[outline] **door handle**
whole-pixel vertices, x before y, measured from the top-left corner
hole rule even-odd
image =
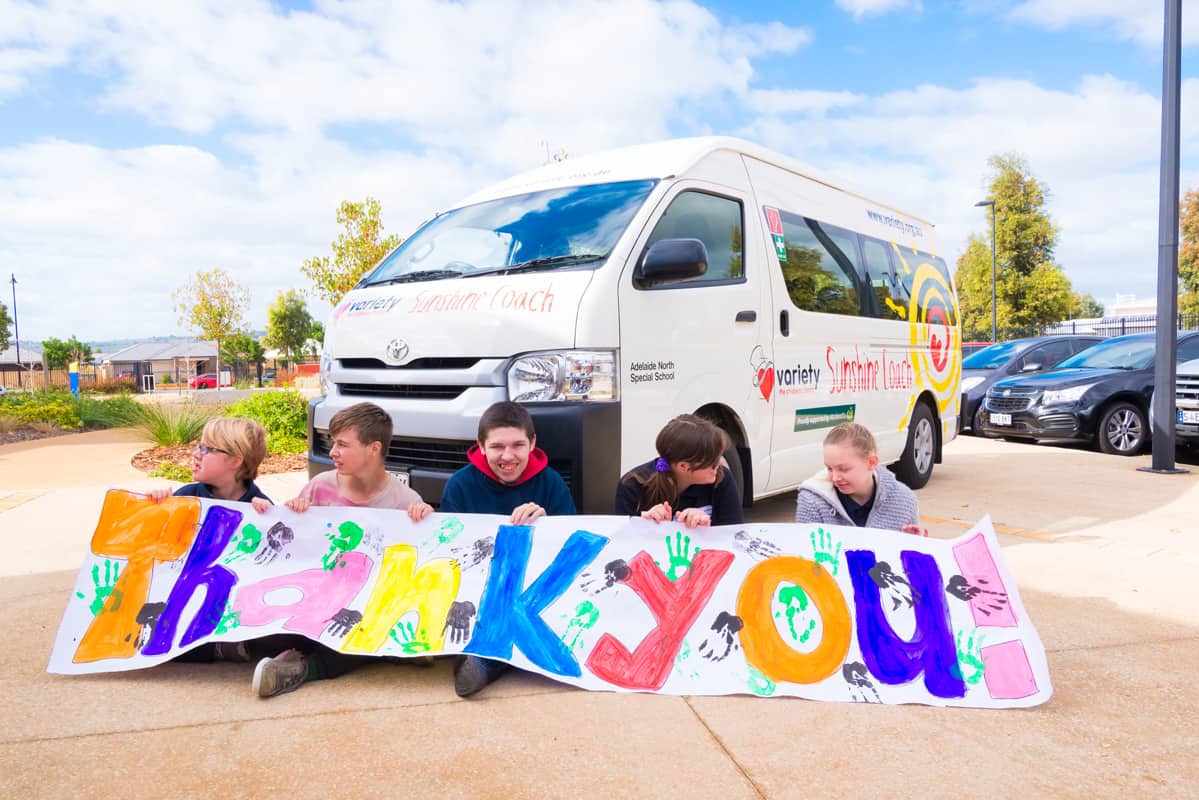
[[[779,323],[781,336],[789,336],[789,312],[785,309],[780,312]]]
[[[755,322],[757,317],[756,311],[752,310],[742,310],[737,313],[735,319],[736,322]]]

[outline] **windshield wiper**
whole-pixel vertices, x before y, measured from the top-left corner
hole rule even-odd
[[[364,285],[366,286],[377,286],[420,281],[452,278],[461,276],[462,272],[455,270],[426,270],[406,273],[395,277],[376,281]]]
[[[589,263],[605,260],[608,256],[597,254],[569,254],[535,259],[506,266],[468,273],[465,277],[475,277],[483,275],[510,274],[514,273],[556,268],[560,266]]]

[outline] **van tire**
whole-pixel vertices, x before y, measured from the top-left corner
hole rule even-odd
[[[914,408],[909,426],[906,446],[900,460],[894,465],[893,470],[899,480],[913,490],[917,490],[925,486],[931,477],[936,455],[936,442],[935,419],[928,406],[921,402],[917,402]]]
[[[736,482],[738,493],[741,498],[745,497],[744,472],[739,451],[736,445],[730,443],[729,447],[723,452],[722,457],[728,465],[728,469],[732,477]],[[741,503],[744,505],[744,498]]]

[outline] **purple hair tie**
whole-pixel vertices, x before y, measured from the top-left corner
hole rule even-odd
[[[666,459],[659,457],[655,463],[655,470],[660,473],[670,471],[670,466]]]

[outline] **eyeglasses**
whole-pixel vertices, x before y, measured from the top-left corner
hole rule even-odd
[[[228,451],[213,447],[203,443],[198,443],[195,448],[196,452],[202,457],[207,456],[209,453],[214,452],[220,453],[228,455]]]

